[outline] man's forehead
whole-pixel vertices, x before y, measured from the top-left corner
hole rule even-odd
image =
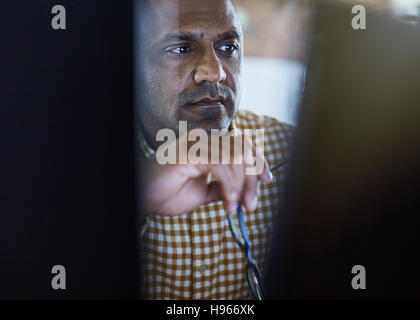
[[[241,28],[238,16],[232,3],[230,0],[150,0],[149,3],[148,13],[146,18],[148,21],[147,26],[149,35],[153,34],[154,40],[158,40],[167,34],[181,32],[190,32],[201,35],[203,37],[220,35],[222,33],[234,30],[241,35]]]

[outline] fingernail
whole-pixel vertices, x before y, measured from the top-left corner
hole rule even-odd
[[[231,203],[229,206],[229,212],[232,213],[236,212],[238,205],[237,203]]]
[[[256,210],[257,204],[257,200],[258,200],[256,195],[254,195],[251,200],[250,205],[250,211],[252,211]]]
[[[268,169],[264,172],[263,179],[264,177],[263,181],[266,182],[271,182],[273,180],[273,176],[272,172]]]

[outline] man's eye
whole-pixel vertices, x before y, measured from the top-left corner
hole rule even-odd
[[[191,52],[192,52],[192,48],[188,46],[178,46],[180,47],[173,48],[168,50],[168,52],[175,54],[180,54],[178,55],[187,54]]]
[[[225,53],[231,54],[235,52],[235,51],[239,49],[237,45],[235,44],[226,44],[219,46],[219,50]]]

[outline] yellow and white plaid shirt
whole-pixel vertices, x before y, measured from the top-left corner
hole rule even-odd
[[[143,299],[219,299],[221,300],[250,299],[251,295],[245,274],[246,257],[231,234],[226,213],[223,208],[223,203],[219,201],[204,205],[194,211],[176,217],[152,216],[148,217],[148,225],[141,239],[142,291]],[[271,239],[279,206],[283,193],[285,174],[284,168],[272,173],[274,177],[272,183],[260,185],[257,209],[253,213],[244,209],[244,218],[250,241],[252,254],[264,275],[269,255]],[[288,159],[293,127],[269,117],[261,117],[246,110],[238,110],[231,126],[240,130],[251,129],[264,129],[264,155],[270,167],[280,164]],[[138,142],[143,155],[148,158],[153,157],[155,153],[147,144],[142,135],[138,134]],[[238,222],[234,216],[236,227]]]

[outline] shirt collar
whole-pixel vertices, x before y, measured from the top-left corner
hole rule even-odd
[[[137,148],[144,157],[148,159],[155,155],[155,151],[148,144],[143,134],[142,128],[141,127],[137,120],[136,122],[135,128],[136,136],[136,140]]]

